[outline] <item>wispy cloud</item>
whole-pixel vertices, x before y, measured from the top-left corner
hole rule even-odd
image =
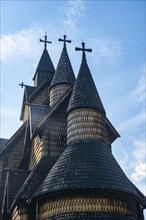
[[[146,177],[146,163],[142,163],[138,165],[135,167],[135,170],[133,174],[132,172],[132,179],[137,181],[138,182],[142,180]]]
[[[135,102],[143,103],[145,102],[146,94],[146,81],[145,76],[146,78],[145,72],[146,74],[145,64],[140,70],[141,74],[140,79],[139,79],[137,84],[133,91],[132,91],[130,95],[131,95],[131,96]]]
[[[82,16],[83,17],[85,14],[85,1],[81,0],[70,0],[67,2],[63,3],[62,7],[61,8],[61,15],[62,13],[61,23],[65,31],[66,30],[71,31],[72,33],[77,31],[77,26]]]
[[[94,58],[94,62],[97,63],[104,60],[104,62],[107,62],[113,65],[115,65],[119,59],[123,54],[123,46],[121,41],[108,36],[105,36],[101,38],[100,39],[98,35],[96,38],[92,39],[90,39],[90,44],[94,50],[95,52],[96,50],[96,56]]]
[[[135,161],[136,159],[137,163],[143,163],[144,163],[144,162],[146,158],[145,159],[146,151],[145,139],[144,137],[140,139],[134,139],[133,138],[132,143],[134,147],[134,150],[132,154],[134,158]]]
[[[131,175],[131,176],[134,181],[139,182],[143,180],[145,177],[146,179],[146,152],[145,139],[143,138],[139,139],[133,139],[132,141],[134,148],[132,154],[131,154],[134,167],[134,170],[132,174]]]
[[[29,58],[34,56],[34,54],[38,53],[37,39],[39,35],[40,36],[41,36],[43,31],[42,28],[41,28],[37,26],[33,26],[31,27],[26,29],[10,34],[6,35],[2,35],[1,40],[1,57],[0,59],[3,61],[7,61],[7,60],[12,58],[13,57],[19,57],[21,56]]]

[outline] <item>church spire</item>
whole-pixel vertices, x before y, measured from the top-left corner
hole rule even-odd
[[[51,43],[49,44],[53,43],[51,41],[47,41],[47,33],[45,31],[45,37],[44,35],[45,40],[40,39],[40,42],[44,42],[45,43],[44,46],[45,51],[47,48],[47,43]]]
[[[53,75],[55,71],[54,66],[47,50],[47,43],[51,44],[52,42],[47,40],[47,36],[45,32],[44,40],[40,39],[41,40],[39,41],[44,43],[44,49],[41,57],[39,62],[33,79],[34,81],[35,86],[40,86],[49,76],[49,81],[51,82]]]
[[[88,52],[92,52],[92,49],[86,49],[85,46],[85,42],[82,42],[82,48],[80,48],[76,47],[75,50],[78,51],[82,51],[82,62],[83,60],[86,61],[86,56],[85,51]]]
[[[92,49],[85,49],[85,44],[86,43],[82,42],[82,48],[76,48],[76,51],[82,51],[82,60],[78,75],[73,90],[69,104],[68,109],[68,113],[72,110],[82,108],[90,108],[95,109],[99,111],[104,114],[105,114],[105,111],[99,95],[98,93],[94,82],[89,68],[86,60],[86,56],[85,52],[92,52]]]
[[[67,40],[66,37],[66,35],[63,35],[63,39],[59,38],[58,41],[63,41],[64,43],[64,44],[63,48],[66,49],[66,42],[71,43],[71,40]]]
[[[66,91],[74,84],[75,80],[75,78],[72,66],[68,55],[66,47],[66,43],[71,43],[71,40],[67,40],[66,38],[66,34],[65,36],[64,34],[63,39],[57,39],[62,42],[64,42],[63,49],[57,66],[53,79],[51,83],[50,90],[50,105],[53,106]]]

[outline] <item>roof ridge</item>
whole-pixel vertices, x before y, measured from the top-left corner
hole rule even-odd
[[[12,138],[8,139],[8,141],[4,144],[0,150],[0,154],[5,150],[8,144],[12,144],[11,143],[14,139],[16,135],[19,135],[22,130],[23,132],[23,130],[26,126],[26,122],[24,122],[18,129],[11,137]]]
[[[47,77],[47,79],[41,84],[37,87],[36,88],[34,91],[28,98],[29,102],[41,89],[42,88],[48,83],[46,82],[50,82],[48,81],[49,77]]]
[[[42,157],[36,166],[31,172],[20,189],[15,197],[16,200],[20,198],[21,198],[21,194],[23,194],[23,193],[26,189],[30,182],[32,185],[32,179],[36,173],[37,173],[40,168],[41,164],[43,166],[49,163],[50,164],[54,163],[53,161],[55,160],[51,159],[50,156],[50,155],[46,157],[44,156],[42,156]],[[40,181],[37,182],[37,185],[36,182],[35,181],[36,186],[35,184],[35,188],[31,191],[33,192],[29,192],[29,195],[26,195],[25,199],[29,199],[27,200],[31,199],[31,196],[36,189],[40,184],[46,176],[49,171],[47,170],[51,169],[51,168],[47,166],[46,165],[47,169],[45,173],[43,171],[43,175],[45,175],[45,177],[41,177],[41,181],[40,178],[36,179]],[[54,165],[49,165],[52,166]],[[50,158],[50,160],[48,159]],[[41,173],[42,175],[42,172]],[[32,187],[31,188],[32,190]]]
[[[37,129],[41,126],[43,125],[41,124],[45,123],[43,122],[47,120],[47,118],[49,118],[53,112],[57,109],[58,105],[60,105],[68,96],[71,92],[72,91],[72,87],[70,87],[59,100],[59,101],[54,104],[54,106],[49,110],[51,111],[46,112],[46,113],[41,119],[38,123],[35,130],[34,129],[34,134],[35,134]]]

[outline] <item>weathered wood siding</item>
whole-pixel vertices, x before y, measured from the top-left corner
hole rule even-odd
[[[85,197],[87,196],[75,196],[69,197],[68,195],[68,197],[56,199],[44,199],[46,200],[40,202],[39,209],[39,220],[50,220],[54,217],[52,216],[57,216],[75,213],[86,213],[108,213],[115,214],[121,216],[129,216],[134,219],[137,219],[137,211],[136,202],[133,200],[129,198],[124,197],[120,198],[114,198],[110,198],[102,196],[99,197],[95,196]]]
[[[56,102],[57,104],[57,102],[65,93],[71,86],[71,85],[64,84],[60,84],[55,86],[52,88],[51,87],[50,94],[50,104],[51,108]]]
[[[37,164],[41,158],[41,140],[39,136],[38,135],[33,139],[32,144],[31,155],[29,167],[29,170],[32,170]]]
[[[76,109],[78,110],[74,110],[69,113],[67,121],[67,144],[69,144],[76,141],[83,140],[100,140],[105,142],[106,138],[106,130],[104,116],[96,111],[97,110],[89,109]]]

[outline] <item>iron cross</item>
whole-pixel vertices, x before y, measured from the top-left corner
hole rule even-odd
[[[67,40],[66,37],[66,35],[63,35],[63,39],[60,39],[59,37],[58,41],[63,41],[64,42],[64,46],[66,46],[66,42],[71,43],[71,40]]]
[[[82,48],[80,48],[76,47],[75,50],[78,51],[83,51],[83,56],[85,59],[85,51],[88,52],[92,52],[92,49],[86,49],[85,46],[85,42],[82,42]]]
[[[26,86],[23,82],[20,84],[18,85],[21,86],[22,89],[25,85]]]
[[[49,44],[53,43],[51,41],[47,41],[47,35],[46,32],[44,38],[45,36],[45,40],[40,39],[40,42],[44,42],[45,43],[44,46],[46,50],[47,47],[47,43],[51,43]]]

